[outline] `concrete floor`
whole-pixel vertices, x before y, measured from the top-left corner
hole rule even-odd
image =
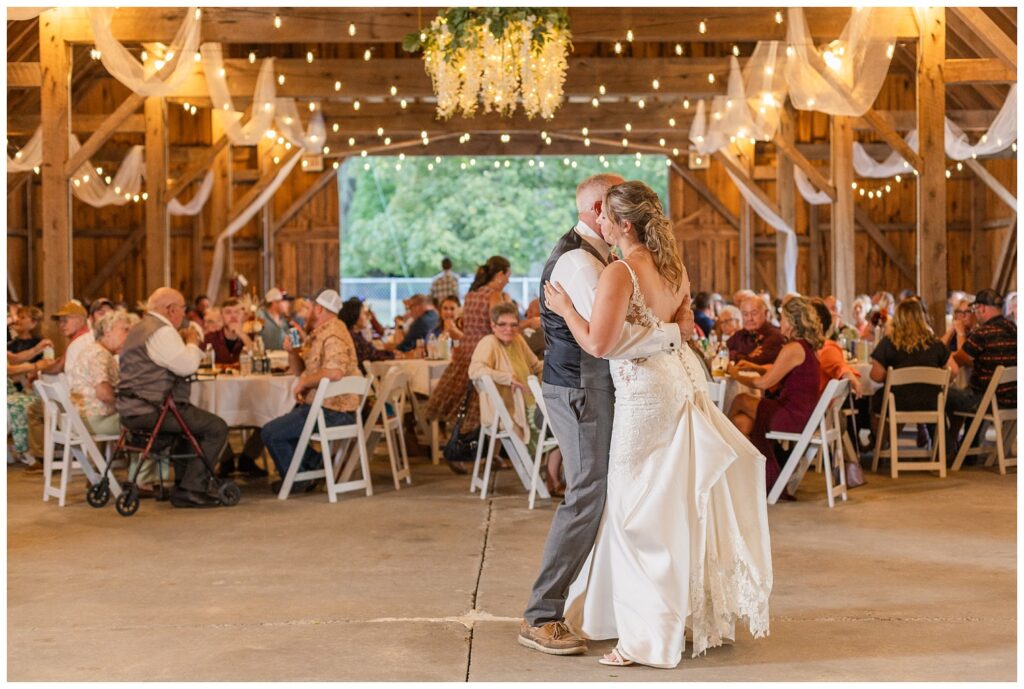
[[[511,471],[500,475],[497,496],[485,502],[468,493],[468,477],[455,477],[445,468],[414,462],[414,485],[394,492],[383,460],[374,463],[375,496],[348,495],[332,506],[322,492],[279,503],[260,480],[244,484],[240,506],[191,512],[146,500],[134,518],[121,518],[111,506],[97,511],[85,504],[82,478],[65,509],[41,501],[41,475],[8,468],[8,681],[161,680],[708,681],[729,680],[1016,680],[1016,478],[974,468],[943,479],[912,474],[897,481],[868,474],[869,484],[851,492],[850,502],[828,510],[820,475],[809,475],[795,502],[770,507],[774,566],[771,636],[755,642],[743,631],[734,646],[714,649],[698,660],[686,657],[676,670],[602,667],[595,661],[613,642],[593,643],[587,656],[554,658],[519,647],[514,638],[554,507],[546,502],[531,513]]]

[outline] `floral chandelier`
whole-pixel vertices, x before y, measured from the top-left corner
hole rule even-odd
[[[448,119],[459,110],[466,117],[473,116],[482,102],[484,112],[496,111],[504,116],[511,116],[520,102],[529,119],[539,114],[546,119],[551,118],[562,102],[568,50],[572,49],[567,10],[556,8],[461,8],[449,8],[433,20],[429,28],[406,37],[403,47],[410,52],[422,50],[426,70],[431,78],[437,99],[437,116]]]

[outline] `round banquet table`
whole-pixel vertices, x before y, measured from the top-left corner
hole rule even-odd
[[[215,378],[200,379],[192,383],[190,397],[191,403],[222,418],[231,427],[261,427],[270,421],[289,412],[295,404],[292,389],[297,377],[290,375],[220,375]]]

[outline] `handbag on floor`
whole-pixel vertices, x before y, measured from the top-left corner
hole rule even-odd
[[[447,462],[460,462],[475,461],[479,443],[479,428],[461,433],[462,426],[466,416],[469,402],[473,391],[473,384],[471,380],[461,403],[451,430],[450,437],[443,450],[443,456]]]

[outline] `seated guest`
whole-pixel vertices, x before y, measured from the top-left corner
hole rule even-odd
[[[951,325],[941,338],[942,343],[946,345],[951,352],[956,352],[969,334],[978,325],[972,309],[971,304],[968,300],[962,299],[954,307],[953,316]]]
[[[742,319],[742,315],[740,311],[736,306],[730,305],[723,305],[716,321],[713,329],[720,340],[724,342],[738,331],[740,327]]]
[[[284,348],[284,339],[288,337],[288,331],[294,326],[289,317],[289,310],[293,299],[276,287],[269,290],[265,296],[266,305],[257,312],[257,317],[263,321],[263,326],[260,335],[267,350],[280,350]]]
[[[972,308],[978,325],[966,337],[963,343],[953,356],[957,365],[973,367],[967,389],[950,388],[947,400],[947,413],[950,425],[950,437],[955,440],[965,419],[953,412],[973,412],[977,411],[985,391],[991,380],[997,366],[1017,366],[1017,347],[1016,324],[1003,315],[1005,304],[1001,295],[994,290],[985,288],[976,295]],[[1001,409],[1017,409],[1016,383],[1006,383],[996,388],[996,398]],[[956,448],[951,442],[946,451],[952,455]]]
[[[832,337],[834,329],[833,315],[825,301],[812,298],[811,302],[822,324],[822,344],[817,353],[820,368],[819,389],[819,395],[823,392],[829,381],[835,379],[846,379],[850,381],[850,389],[858,399],[861,395],[860,382],[860,374],[850,366],[846,359],[846,353]]]
[[[193,307],[188,312],[187,316],[190,321],[197,323],[200,327],[204,327],[205,315],[206,311],[210,308],[210,299],[205,295],[200,295],[195,298]]]
[[[463,339],[464,335],[462,328],[462,319],[460,315],[461,307],[458,297],[452,296],[444,298],[440,306],[440,313],[442,324],[442,332],[447,335],[452,341],[459,341]]]
[[[853,328],[857,331],[859,339],[870,336],[871,326],[868,320],[868,316],[871,310],[871,301],[869,296],[865,294],[860,294],[853,301],[852,308],[854,319]]]
[[[541,360],[544,356],[545,344],[543,328],[540,316],[540,304],[539,299],[533,299],[527,308],[525,320],[520,324],[521,332],[531,351]]]
[[[201,447],[210,465],[216,464],[227,442],[228,426],[221,418],[189,403],[190,384],[187,378],[196,372],[202,358],[198,336],[186,324],[184,298],[177,290],[161,286],[148,298],[146,316],[130,330],[120,352],[120,366],[116,408],[122,426],[137,431],[151,431],[155,428],[161,406],[169,393],[173,393],[175,403],[186,425]],[[173,459],[175,469],[174,486],[170,495],[171,505],[184,508],[216,506],[220,501],[208,492],[209,483],[207,471],[199,457]],[[161,434],[181,434],[177,419],[168,414],[160,429]],[[192,453],[192,447],[180,436],[176,454]]]
[[[300,350],[293,348],[290,340],[285,340],[285,348],[289,353],[291,372],[298,377],[293,390],[297,403],[289,413],[266,424],[261,431],[262,439],[273,460],[282,479],[275,482],[272,487],[273,493],[279,491],[290,465],[319,384],[322,379],[336,381],[348,376],[360,376],[355,348],[347,326],[337,317],[343,303],[336,290],[326,289],[320,293],[312,304],[307,327],[311,332]],[[358,407],[358,398],[353,395],[340,395],[324,399],[322,409],[326,422],[332,426],[356,423],[354,413]],[[319,456],[312,447],[307,447],[299,471],[313,468]],[[293,486],[300,490],[312,487],[313,483],[300,481]]]
[[[885,383],[888,368],[924,367],[957,369],[947,346],[935,336],[927,322],[927,315],[920,301],[916,297],[900,302],[890,322],[889,332],[877,343],[871,355],[872,363],[870,378],[878,383]],[[936,386],[921,384],[910,384],[893,388],[897,409],[907,411],[934,410],[940,389]],[[872,396],[871,404],[874,415],[879,415],[885,402],[883,387]],[[919,436],[922,447],[927,443],[927,438],[921,430]]]
[[[492,333],[480,339],[473,352],[469,367],[469,378],[475,380],[485,375],[491,376],[520,437],[527,446],[531,457],[536,447],[538,432],[535,416],[536,412],[536,403],[526,381],[531,374],[540,377],[544,364],[534,355],[519,331],[519,315],[516,306],[506,303],[500,303],[490,309],[490,317]],[[485,425],[492,423],[497,413],[487,396],[480,396],[480,422]],[[552,490],[558,487],[558,467],[549,467],[548,485]]]
[[[1004,317],[1016,324],[1017,314],[1017,292],[1010,292],[1006,295],[1004,309]]]
[[[397,350],[403,352],[412,351],[417,345],[418,340],[426,340],[430,334],[437,335],[441,330],[440,316],[427,296],[420,294],[415,294],[406,301],[407,314],[406,322],[412,321],[407,330],[396,346]]]
[[[844,336],[848,341],[858,339],[860,334],[855,328],[843,322],[841,311],[842,309],[842,302],[834,295],[828,295],[823,300],[824,304],[828,309],[831,315],[831,323],[829,339],[838,340]]]
[[[395,353],[384,349],[379,349],[366,340],[364,334],[368,319],[367,311],[362,302],[355,296],[344,302],[338,316],[348,329],[352,339],[360,369],[364,368],[363,361],[369,361],[390,360],[395,358]]]
[[[768,322],[769,311],[765,302],[759,297],[754,296],[746,298],[740,306],[743,329],[734,334],[727,343],[731,362],[748,361],[755,364],[768,364],[775,360],[785,342],[785,338],[779,329]]]
[[[88,310],[90,327],[94,329],[97,322],[105,316],[116,309],[112,301],[104,297],[100,297],[91,302]]]
[[[299,326],[300,332],[304,332],[307,320],[310,315],[312,303],[307,299],[299,297],[294,300],[293,307],[293,321]]]
[[[205,344],[212,345],[217,364],[237,364],[242,352],[253,347],[252,339],[243,330],[244,313],[242,303],[237,299],[232,298],[227,300],[222,304],[221,309],[224,325],[220,330],[208,332],[205,338]]]
[[[749,297],[757,297],[756,293],[752,290],[748,289],[741,289],[733,294],[732,306],[740,307],[745,299]]]
[[[700,330],[699,336],[710,337],[714,327],[713,311],[709,292],[701,291],[696,294],[693,303],[694,318],[697,326]]]
[[[15,318],[12,324],[13,338],[7,343],[7,352],[14,354],[29,352],[29,356],[26,360],[33,363],[42,358],[42,353],[46,346],[52,346],[48,339],[44,345],[41,330],[41,325],[43,317],[42,311],[36,307],[26,306],[18,306],[16,312]]]
[[[730,367],[730,375],[735,376],[740,370],[752,370],[762,374],[748,383],[766,392],[764,399],[748,394],[738,394],[730,411],[730,417],[739,430],[748,435],[751,441],[766,458],[766,487],[770,491],[781,471],[772,443],[765,437],[769,431],[801,433],[819,401],[820,366],[816,354],[822,339],[822,328],[818,315],[808,299],[797,297],[790,300],[782,309],[780,317],[781,331],[786,341],[771,368],[743,361]]]
[[[207,335],[220,331],[224,326],[223,316],[220,307],[210,307],[204,312],[203,335],[204,344]]]
[[[726,304],[721,294],[717,293],[711,293],[709,298],[712,308],[711,314],[712,318],[717,319],[723,308]]]

